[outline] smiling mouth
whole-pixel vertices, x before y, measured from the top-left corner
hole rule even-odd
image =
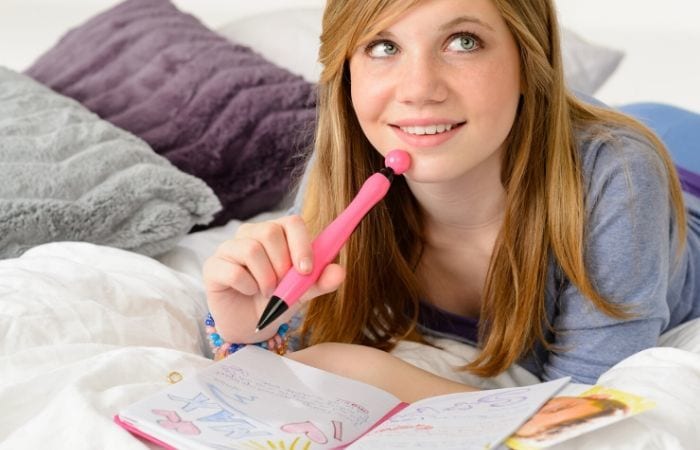
[[[460,127],[467,122],[460,122],[462,123],[450,124],[439,124],[423,126],[404,126],[390,125],[399,129],[405,133],[412,135],[418,136],[429,135],[436,135],[450,131]]]

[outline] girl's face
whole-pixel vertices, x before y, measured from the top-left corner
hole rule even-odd
[[[411,181],[429,183],[453,180],[467,176],[488,165],[499,167],[505,140],[514,122],[520,93],[520,64],[518,48],[502,17],[491,0],[425,0],[403,14],[386,28],[361,43],[350,58],[351,90],[352,102],[361,127],[371,143],[383,155],[396,147],[408,151],[412,157],[412,167],[406,174]]]

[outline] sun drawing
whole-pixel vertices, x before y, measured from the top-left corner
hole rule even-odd
[[[291,441],[283,441],[285,440],[274,441],[268,440],[264,442],[250,441],[244,444],[246,449],[255,450],[311,450],[311,441],[307,439],[303,441],[299,440],[302,438],[298,437]]]

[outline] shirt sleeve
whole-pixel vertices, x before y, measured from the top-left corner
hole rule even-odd
[[[658,338],[669,322],[669,309],[666,297],[668,287],[669,269],[675,249],[671,242],[672,231],[671,210],[667,177],[661,159],[644,140],[633,135],[624,135],[615,142],[587,146],[582,156],[586,194],[587,220],[584,251],[586,266],[595,289],[610,302],[628,307],[633,317],[625,320],[615,319],[601,312],[573,284],[563,280],[555,295],[556,311],[552,323],[554,331],[554,348],[548,354],[544,362],[542,378],[551,379],[567,376],[578,382],[594,384],[600,375],[619,362],[637,352],[656,345]]]

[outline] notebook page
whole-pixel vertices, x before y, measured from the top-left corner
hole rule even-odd
[[[377,449],[389,450],[398,449],[482,450],[495,447],[511,435],[523,423],[539,409],[541,405],[568,383],[569,377],[529,386],[452,394],[424,399],[409,406],[377,427],[348,448],[354,450],[362,449],[366,450]]]
[[[178,448],[268,448],[271,442],[278,448],[334,448],[351,442],[366,431],[388,412],[400,403],[399,399],[375,387],[313,368],[249,345],[225,359],[211,365],[188,378],[136,403],[118,414],[121,419],[141,430]]]

